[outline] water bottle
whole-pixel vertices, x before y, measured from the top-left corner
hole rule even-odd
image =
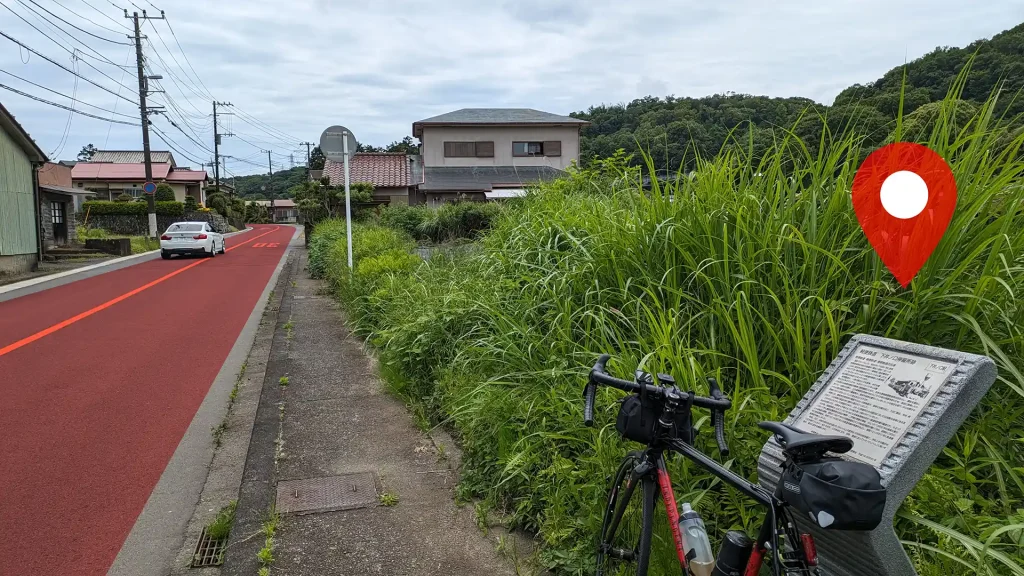
[[[693,510],[689,503],[683,503],[679,523],[680,531],[682,535],[689,571],[692,576],[711,576],[715,564],[714,557],[704,523],[697,512]]]

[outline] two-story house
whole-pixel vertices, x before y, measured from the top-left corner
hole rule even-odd
[[[467,108],[414,122],[412,126],[413,136],[421,141],[422,178],[410,199],[410,203],[436,205],[459,199],[480,200],[497,199],[523,195],[525,186],[558,177],[579,157],[581,129],[589,123],[580,119],[529,109],[477,109]]]

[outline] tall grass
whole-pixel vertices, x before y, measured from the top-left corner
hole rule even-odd
[[[384,371],[395,390],[457,434],[464,448],[463,489],[506,511],[518,527],[536,532],[543,539],[543,563],[562,574],[589,574],[607,476],[628,447],[614,432],[617,391],[599,392],[595,429],[583,428],[581,390],[588,367],[600,352],[612,353],[611,370],[626,378],[636,366],[673,374],[680,386],[706,392],[702,377],[715,374],[735,403],[726,427],[734,453],[727,466],[755,480],[757,456],[766,437],[756,422],[783,419],[853,333],[862,332],[990,355],[1000,368],[998,381],[901,508],[896,527],[921,575],[1024,574],[1024,309],[1015,298],[1024,286],[1024,215],[1021,204],[1023,134],[1009,135],[991,100],[965,125],[949,121],[962,85],[957,84],[929,129],[915,136],[949,161],[958,182],[958,208],[944,238],[908,290],[901,289],[872,251],[856,221],[849,194],[853,174],[865,155],[853,126],[843,134],[824,133],[815,153],[787,131],[780,130],[771,151],[755,162],[740,143],[700,162],[694,177],[644,193],[638,172],[613,159],[544,187],[499,217],[477,251],[461,257],[397,261],[402,234],[373,226],[357,229],[355,249],[365,259],[391,253],[395,267],[376,266],[373,277],[343,273],[345,236],[327,225],[312,238],[311,270],[330,279],[359,330],[379,348]],[[755,532],[761,512],[699,469],[678,460],[670,464],[680,500],[693,502],[715,535],[736,527]],[[657,573],[668,573],[674,554],[664,532],[655,541]],[[701,414],[699,446],[714,453],[707,417]]]

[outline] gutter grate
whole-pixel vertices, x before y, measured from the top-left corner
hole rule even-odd
[[[227,539],[213,539],[208,535],[205,526],[196,547],[190,567],[194,568],[203,567],[218,566],[223,563],[223,557],[227,542]]]

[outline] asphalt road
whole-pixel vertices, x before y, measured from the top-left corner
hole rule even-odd
[[[284,253],[295,228],[258,224],[252,231],[227,239],[227,254],[210,259],[193,258],[149,261],[0,303],[0,575],[106,574]]]

